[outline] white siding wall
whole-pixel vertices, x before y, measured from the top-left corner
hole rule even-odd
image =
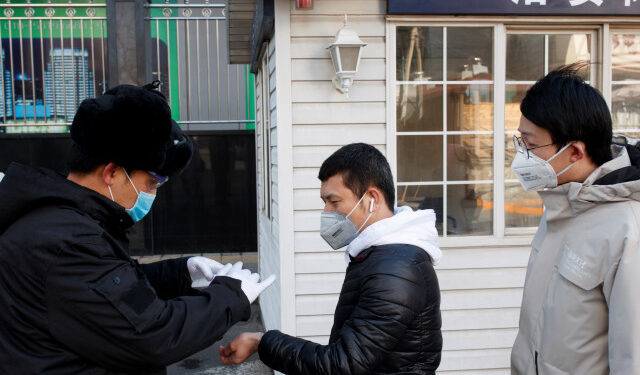
[[[319,168],[324,160],[341,146],[354,142],[365,142],[377,146],[382,152],[386,152],[386,67],[385,20],[386,2],[367,0],[324,0],[314,2],[314,10],[295,10],[295,2],[291,2],[291,42],[293,150],[294,231],[296,297],[296,335],[321,343],[326,343],[333,321],[333,315],[346,267],[343,253],[332,251],[319,235],[320,216],[323,206],[319,192],[320,182],[317,178]],[[335,74],[327,48],[332,42],[338,30],[343,26],[344,14],[348,15],[349,24],[367,45],[364,49],[359,72],[348,98],[336,90],[331,81]]]
[[[278,192],[277,124],[276,118],[277,114],[275,75],[276,70],[275,57],[275,41],[271,41],[266,47],[263,60],[267,70],[261,69],[255,80],[256,104],[256,152],[257,157],[258,227],[259,236],[258,240],[260,273],[266,277],[272,274],[277,275],[277,281],[260,296],[260,304],[264,323],[266,329],[281,329],[281,308],[280,281],[279,228]],[[270,177],[268,183],[270,187],[269,211],[271,217],[267,217],[267,211],[263,209],[263,203],[266,198],[264,193],[263,160],[264,135],[269,137],[270,153],[269,159]],[[263,125],[263,118],[267,119]]]
[[[365,142],[375,145],[384,153],[391,142],[387,138],[387,111],[396,111],[387,107],[387,89],[386,0],[324,0],[314,2],[314,10],[296,10],[294,0],[276,0],[276,38],[280,43],[274,55],[285,57],[278,61],[277,91],[291,90],[278,98],[279,108],[287,115],[278,116],[280,168],[280,197],[274,196],[275,201],[281,205],[280,243],[274,242],[271,246],[281,246],[279,251],[261,246],[261,265],[272,267],[280,260],[281,279],[281,308],[273,307],[271,294],[265,294],[263,310],[269,328],[270,317],[280,314],[286,332],[321,343],[326,343],[333,323],[333,314],[345,273],[343,253],[332,251],[319,236],[319,220],[322,207],[317,174],[322,161],[341,146],[353,142]],[[529,251],[527,236],[465,243],[453,240],[443,244],[444,258],[437,268],[442,296],[444,351],[439,374],[508,374],[510,348],[515,338],[525,272]],[[344,13],[349,15],[350,24],[368,45],[364,50],[360,70],[348,98],[336,91],[331,83],[334,73],[326,48],[342,25]],[[278,230],[260,226],[261,243],[267,242]],[[288,256],[292,250],[281,241],[292,241],[293,253]],[[282,187],[283,178],[292,185]],[[280,26],[290,37],[278,32]],[[284,266],[290,259],[294,264]],[[291,127],[285,133],[283,126]]]
[[[522,246],[522,241],[516,241],[511,246],[505,242],[500,246],[443,247],[444,257],[437,269],[442,298],[441,305],[443,320],[443,334],[444,344],[442,362],[439,373],[446,374],[509,374],[510,351],[517,332],[520,305],[529,251],[529,246]]]

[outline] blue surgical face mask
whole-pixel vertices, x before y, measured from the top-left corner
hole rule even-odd
[[[138,195],[135,203],[133,207],[129,209],[126,209],[127,215],[128,213],[135,223],[139,221],[148,214],[152,206],[156,196],[142,191],[139,192],[133,183],[125,169],[125,173],[131,184]]]
[[[133,207],[125,211],[130,215],[134,222],[138,222],[145,216],[149,213],[153,204],[155,197],[156,196],[145,192],[140,192],[136,201]]]
[[[125,169],[125,174],[136,192],[138,196],[135,203],[133,207],[125,210],[133,220],[134,222],[138,222],[148,214],[152,206],[156,196],[145,192],[139,192],[133,183]],[[111,199],[115,201],[110,186],[107,185],[109,191],[111,195]]]

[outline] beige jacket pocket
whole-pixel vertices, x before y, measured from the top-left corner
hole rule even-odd
[[[598,265],[594,264],[592,260],[577,252],[572,250],[566,243],[563,246],[561,257],[558,266],[558,271],[561,276],[582,289],[588,291],[593,289],[599,285],[602,281],[598,271]]]

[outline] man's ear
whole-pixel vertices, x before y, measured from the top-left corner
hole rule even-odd
[[[378,189],[373,187],[371,187],[367,190],[367,194],[371,196],[372,199],[374,199],[373,206],[373,212],[377,211],[380,206],[381,205],[383,200],[383,196],[382,192]],[[368,211],[371,203],[367,203],[366,207]]]
[[[106,185],[110,186],[114,184],[115,183],[116,173],[117,171],[120,167],[114,163],[112,162],[111,162],[104,166],[104,168],[102,174],[102,178]]]
[[[576,141],[569,146],[570,153],[570,160],[573,164],[574,163],[586,157],[586,145],[581,141]]]

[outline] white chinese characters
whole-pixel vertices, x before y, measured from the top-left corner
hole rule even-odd
[[[570,6],[574,7],[582,5],[589,3],[593,3],[599,7],[603,5],[604,0],[569,0]],[[547,0],[523,0],[522,3],[524,5],[530,5],[537,4],[541,6],[547,6]],[[631,5],[640,0],[624,0],[625,4],[625,7],[630,7]],[[521,0],[511,0],[511,2],[517,5],[521,4]],[[617,0],[620,1],[622,0]]]
[[[570,0],[571,7],[572,6],[576,6],[581,5],[586,3],[591,2],[597,5],[597,6],[601,6],[603,2],[603,0]],[[625,0],[628,1],[630,0]]]
[[[531,5],[535,3],[536,3],[540,5],[546,5],[546,0],[524,0],[524,5]],[[520,1],[521,0],[511,0],[513,3],[519,5]]]

